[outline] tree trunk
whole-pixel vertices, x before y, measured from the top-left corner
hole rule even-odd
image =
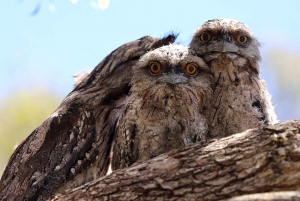
[[[300,189],[300,131],[300,120],[296,120],[269,126],[261,127],[223,138],[214,140],[205,145],[201,144],[195,144],[180,150],[174,150],[145,162],[135,164],[131,167],[115,171],[108,175],[74,189],[68,190],[62,195],[58,195],[52,200],[157,200],[216,200],[229,199],[233,201],[242,200],[279,200],[300,199],[300,193],[296,192],[288,192],[256,194],[255,193],[282,191],[295,191]]]

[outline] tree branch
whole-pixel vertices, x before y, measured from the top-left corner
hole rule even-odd
[[[300,174],[299,170],[300,166],[300,120],[296,120],[269,126],[262,127],[250,130],[224,138],[213,141],[206,145],[196,144],[192,145],[180,150],[174,150],[142,163],[136,163],[132,167],[115,171],[110,174],[72,190],[68,190],[62,195],[57,195],[54,200],[74,200],[83,199],[88,200],[92,199],[107,200],[218,200],[231,198],[237,196],[257,193],[277,191],[289,191],[298,190],[300,186]],[[296,196],[300,197],[298,192],[287,192],[282,195]],[[254,195],[249,195],[253,198],[247,200],[255,200]],[[239,200],[241,199],[235,198],[231,200]],[[274,195],[280,196],[281,194]]]
[[[261,193],[246,195],[235,197],[231,199],[227,200],[230,201],[270,201],[291,201],[291,200],[295,201],[299,201],[300,199],[300,192],[296,191],[287,191],[283,192],[277,192]]]

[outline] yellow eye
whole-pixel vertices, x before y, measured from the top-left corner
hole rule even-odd
[[[151,63],[150,64],[150,69],[151,73],[156,74],[158,74],[161,70],[161,64],[158,62],[153,62]]]
[[[247,43],[248,41],[248,36],[243,34],[241,34],[237,36],[237,42],[243,45]]]
[[[193,63],[190,63],[186,65],[185,69],[187,74],[191,75],[195,75],[195,74],[197,71],[197,65]]]
[[[202,33],[200,36],[200,40],[203,42],[207,42],[211,40],[211,35],[208,33]]]

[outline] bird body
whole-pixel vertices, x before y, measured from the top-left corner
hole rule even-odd
[[[116,133],[116,138],[113,153],[113,158],[112,167],[115,169],[127,167],[137,161],[144,161],[171,150],[181,148],[188,144],[194,143],[200,141],[205,141],[208,127],[206,120],[202,114],[203,106],[210,97],[212,92],[212,76],[209,69],[202,59],[196,56],[186,48],[177,44],[172,44],[154,50],[144,55],[133,69],[133,74],[131,91],[126,101],[126,106],[119,120]]]
[[[213,94],[212,98],[206,106],[203,113],[208,120],[209,130],[208,136],[211,138],[228,136],[229,135],[262,125],[273,124],[277,122],[275,111],[271,103],[269,94],[266,87],[266,83],[259,77],[260,69],[258,63],[260,61],[259,44],[252,32],[245,24],[231,19],[217,19],[208,21],[196,30],[193,38],[190,44],[190,48],[195,51],[197,55],[203,58],[207,63],[214,75],[214,81]]]
[[[55,194],[67,189],[73,188],[100,177],[106,175],[110,160],[110,152],[116,124],[120,111],[116,106],[118,102],[122,102],[128,94],[130,88],[129,83],[132,78],[132,68],[140,56],[153,49],[166,45],[175,40],[176,36],[170,33],[167,37],[160,39],[149,36],[124,44],[112,52],[90,73],[86,73],[80,78],[76,84],[76,88],[65,98],[57,110],[26,138],[17,148],[12,155],[2,176],[0,183],[0,200],[47,200],[53,197]]]

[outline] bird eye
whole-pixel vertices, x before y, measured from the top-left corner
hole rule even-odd
[[[247,43],[248,41],[248,36],[243,34],[239,35],[238,34],[237,41],[237,42],[243,45]]]
[[[153,62],[151,63],[150,64],[150,69],[151,73],[156,74],[158,74],[161,70],[161,64],[158,62]]]
[[[197,65],[193,63],[190,63],[186,65],[185,69],[187,74],[191,75],[195,75],[195,74],[197,70]]]
[[[207,42],[211,40],[211,35],[208,33],[202,33],[200,36],[200,40],[203,42]]]

